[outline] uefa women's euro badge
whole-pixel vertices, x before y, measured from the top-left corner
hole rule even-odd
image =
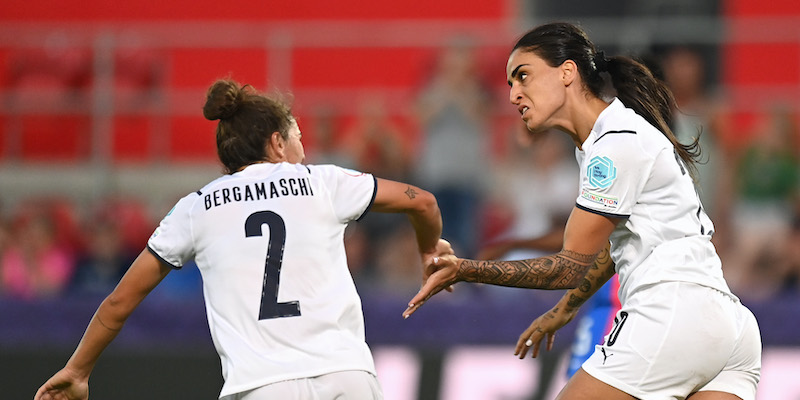
[[[589,182],[593,187],[602,189],[610,186],[617,176],[616,169],[612,160],[607,157],[595,156],[597,157],[592,158],[588,165],[587,174]]]

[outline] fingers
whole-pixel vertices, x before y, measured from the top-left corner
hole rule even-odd
[[[427,282],[422,288],[411,300],[408,305],[408,308],[404,311],[402,315],[405,320],[414,313],[418,309],[431,297],[443,289],[440,287],[434,287],[434,284],[431,282]]]
[[[520,336],[518,340],[517,345],[515,349],[515,355],[518,355],[520,359],[525,358],[530,348],[535,345],[538,346],[538,342],[541,340],[541,336],[538,336],[537,332],[534,328],[533,324],[523,332]]]
[[[521,359],[525,358],[529,350],[531,351],[531,357],[535,358],[539,355],[542,345],[542,340],[547,335],[546,350],[551,351],[554,343],[555,333],[547,332],[543,331],[539,325],[537,318],[520,336],[516,345],[514,355],[518,356]]]
[[[42,400],[46,399],[53,398],[46,393],[48,389],[46,384],[40,387],[37,391],[34,397],[34,400]]]
[[[526,355],[530,346],[532,345],[532,341],[526,337],[528,336],[524,334],[518,339],[517,345],[516,343],[515,351],[514,355],[520,357],[518,358],[523,359]]]

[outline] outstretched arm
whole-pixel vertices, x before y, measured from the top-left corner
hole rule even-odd
[[[533,347],[532,357],[536,357],[539,352],[542,339],[547,335],[547,350],[551,350],[555,337],[555,332],[568,323],[574,318],[581,306],[615,274],[615,266],[610,256],[609,245],[599,255],[579,285],[575,288],[568,290],[555,306],[532,322],[530,326],[519,336],[514,355],[519,355],[520,359],[524,358],[529,348]]]
[[[88,399],[88,379],[100,355],[116,336],[129,316],[152,289],[156,287],[171,269],[145,249],[138,256],[112,293],[102,302],[91,320],[83,337],[65,367],[48,380],[36,393],[34,400],[65,399]]]
[[[429,278],[420,291],[411,301],[408,308],[403,314],[406,318],[419,308],[429,298],[443,289],[460,281],[478,282],[506,286],[541,289],[566,289],[578,287],[597,256],[605,247],[611,234],[619,220],[586,211],[576,207],[572,211],[564,233],[564,247],[559,253],[550,256],[518,261],[483,261],[460,259],[454,256],[439,257],[438,262],[427,266]]]

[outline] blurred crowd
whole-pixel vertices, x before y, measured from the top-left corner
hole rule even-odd
[[[312,117],[302,121],[314,144],[307,149],[307,163],[334,163],[387,178],[413,183],[435,194],[443,214],[445,236],[461,256],[478,257],[492,244],[512,239],[539,237],[562,227],[576,199],[578,171],[572,143],[559,133],[530,137],[507,102],[504,89],[483,79],[474,49],[467,41],[456,41],[440,53],[436,67],[418,89],[413,124],[403,124],[391,116],[379,96],[366,97],[355,118],[343,124],[334,109],[318,108]],[[760,116],[752,132],[739,132],[722,92],[708,82],[706,65],[698,50],[688,46],[673,46],[656,50],[647,61],[674,91],[678,109],[672,126],[681,141],[690,142],[699,136],[704,162],[698,166],[699,196],[715,224],[714,240],[723,260],[723,270],[733,290],[745,300],[758,301],[785,294],[800,294],[800,137],[795,104],[778,104]],[[152,215],[135,199],[102,199],[93,204],[79,206],[64,198],[36,198],[11,209],[0,207],[0,296],[23,299],[109,293],[145,244],[160,217]],[[421,280],[420,264],[412,228],[402,216],[374,213],[347,228],[345,237],[350,265],[357,284],[364,289],[407,294],[415,292]],[[192,274],[182,270],[170,275],[187,274],[186,289],[201,291]],[[524,257],[538,254],[532,249],[491,257]]]

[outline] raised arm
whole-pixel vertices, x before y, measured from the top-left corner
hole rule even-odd
[[[103,301],[96,311],[75,351],[64,367],[39,388],[35,396],[34,400],[65,399],[88,399],[88,379],[100,355],[116,336],[129,316],[152,289],[156,287],[171,269],[145,249],[138,256],[112,293]]]
[[[550,256],[518,261],[485,261],[462,259],[452,256],[439,257],[437,262],[428,267],[429,278],[421,290],[411,301],[408,308],[404,313],[405,317],[409,316],[429,298],[443,289],[461,281],[486,283],[495,285],[539,289],[569,289],[577,287],[582,281],[598,255],[605,247],[611,234],[619,220],[586,211],[575,207],[570,216],[565,229],[563,249],[558,253]]]

